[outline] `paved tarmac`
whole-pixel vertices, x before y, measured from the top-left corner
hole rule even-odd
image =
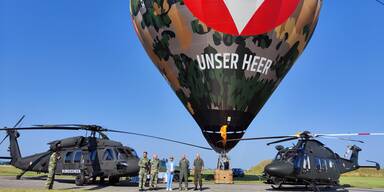
[[[112,192],[134,192],[138,191],[137,186],[126,181],[120,182],[117,186],[113,186],[92,184],[85,186],[76,186],[73,179],[57,179],[54,185],[54,189],[80,190],[114,191]],[[0,176],[0,188],[6,188],[35,189],[43,189],[45,182],[45,177],[25,177],[21,180],[16,180],[14,176]],[[204,186],[203,192],[234,192],[268,191],[276,191],[271,189],[270,185],[254,184],[242,184],[226,185],[222,184],[218,185],[212,184],[208,184]],[[328,189],[322,188],[321,191],[335,191],[358,192],[384,192],[384,189],[362,189],[336,188]],[[286,189],[277,191],[285,191],[289,192],[306,191],[304,188],[293,188],[291,187]],[[164,183],[159,185],[160,189],[158,191],[166,191]],[[174,191],[178,191],[176,187],[178,187],[178,183],[174,183]],[[194,183],[190,183],[189,191],[193,191],[192,184]]]

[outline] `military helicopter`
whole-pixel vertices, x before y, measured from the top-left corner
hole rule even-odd
[[[119,183],[120,177],[137,176],[139,169],[138,164],[139,158],[136,152],[133,148],[124,145],[117,141],[110,140],[105,132],[119,133],[139,136],[166,141],[208,150],[213,150],[209,148],[188,143],[160,137],[138,133],[107,129],[97,125],[68,124],[54,125],[37,125],[30,127],[17,127],[25,117],[23,116],[15,125],[13,128],[6,128],[0,129],[0,131],[5,131],[8,133],[0,143],[1,145],[8,136],[11,145],[9,147],[10,157],[0,157],[0,159],[10,159],[10,164],[23,171],[17,177],[18,180],[28,171],[40,173],[44,173],[48,172],[49,158],[53,150],[57,150],[60,154],[60,158],[57,164],[56,174],[61,175],[69,175],[76,176],[75,182],[78,186],[86,184],[92,179],[94,182],[98,176],[101,183],[108,177],[108,183],[113,184]],[[91,132],[89,136],[80,136],[67,138],[50,142],[50,148],[48,151],[36,154],[26,157],[22,157],[17,139],[20,135],[17,130],[82,130]]]
[[[367,161],[375,164],[375,166],[360,166],[358,162],[358,155],[361,150],[357,145],[349,146],[348,154],[349,154],[351,158],[343,158],[319,141],[314,138],[333,138],[355,142],[364,143],[363,141],[350,139],[341,137],[347,136],[384,135],[384,133],[363,133],[341,134],[312,134],[307,131],[305,131],[296,135],[284,136],[262,137],[237,139],[237,140],[253,140],[276,139],[281,139],[266,144],[269,145],[294,140],[299,140],[293,147],[286,148],[281,145],[277,145],[276,148],[278,152],[273,161],[265,167],[264,173],[267,179],[266,184],[271,184],[273,189],[280,189],[284,185],[299,185],[312,186],[314,191],[319,191],[317,186],[321,185],[332,186],[338,186],[341,174],[356,170],[360,168],[374,168],[380,170],[380,166],[377,162]],[[228,142],[234,141],[236,139],[232,139],[227,141]]]

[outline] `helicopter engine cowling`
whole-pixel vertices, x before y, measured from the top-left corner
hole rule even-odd
[[[79,137],[75,137],[64,139],[60,141],[59,140],[60,144],[60,147],[65,148],[76,147],[80,146],[83,141],[84,141],[84,137],[80,136]],[[57,143],[57,142],[52,142],[49,144],[54,145]]]

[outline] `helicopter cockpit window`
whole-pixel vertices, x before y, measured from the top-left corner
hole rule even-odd
[[[131,149],[131,154],[136,157],[138,157],[138,156],[135,150]]]
[[[82,152],[80,151],[76,151],[74,157],[74,163],[79,163],[81,160]]]
[[[317,158],[315,158],[315,162],[316,168],[319,172],[320,171],[322,170],[321,163],[321,159]]]
[[[67,152],[65,156],[64,163],[72,163],[73,156],[73,152]]]
[[[280,152],[276,155],[275,160],[282,160],[282,154]]]
[[[129,152],[123,149],[116,149],[116,156],[118,160],[124,160],[128,159],[129,154],[127,153]]]
[[[114,158],[113,151],[110,149],[106,149],[103,155],[103,160],[108,160],[106,161],[110,160],[114,160]]]
[[[294,159],[294,166],[295,170],[300,170],[302,165],[303,165],[304,158],[301,156],[296,156]]]
[[[303,169],[308,170],[310,170],[311,169],[310,160],[309,156],[306,154],[304,154]]]
[[[315,158],[316,168],[318,172],[324,172],[328,170],[328,160],[326,159],[319,158]]]
[[[283,156],[283,160],[285,160],[289,162],[294,163],[297,155],[295,151],[287,151]]]
[[[124,150],[128,156],[133,156],[133,155],[131,151],[132,150],[126,149]]]
[[[327,171],[327,160],[326,159],[322,159],[321,163],[322,161],[322,165],[321,168],[322,166],[322,171]]]
[[[329,160],[329,167],[332,169],[334,166],[333,160]]]

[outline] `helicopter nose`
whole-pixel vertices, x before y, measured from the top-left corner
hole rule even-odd
[[[138,167],[139,159],[137,158],[133,158],[135,159],[130,159],[128,162],[128,166],[129,164],[128,168],[130,173],[135,173],[137,172],[138,174],[139,170],[139,165]]]
[[[279,162],[274,162],[270,164],[265,167],[265,173],[266,173],[271,176],[287,176],[291,175],[294,171],[293,165],[289,163],[281,161],[277,161]]]

